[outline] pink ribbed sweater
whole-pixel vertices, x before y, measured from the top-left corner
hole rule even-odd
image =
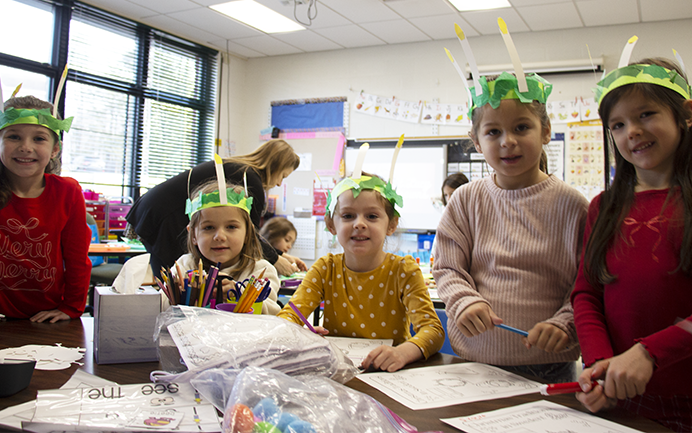
[[[523,365],[575,361],[579,355],[570,297],[578,267],[588,202],[580,193],[553,176],[533,186],[517,190],[501,190],[491,177],[472,182],[457,189],[446,208],[437,230],[437,247],[433,273],[440,297],[445,303],[448,317],[447,330],[453,348],[463,359],[497,365]],[[497,328],[472,338],[464,337],[456,325],[456,319],[467,306],[480,301],[488,303],[505,324],[527,330],[542,321],[556,325],[570,336],[570,349],[558,354],[551,354],[536,348],[528,350],[521,344],[519,335]]]

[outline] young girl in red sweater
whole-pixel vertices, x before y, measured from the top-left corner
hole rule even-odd
[[[619,404],[628,410],[655,420],[676,431],[692,431],[692,224],[692,132],[692,104],[689,85],[680,69],[671,62],[663,59],[647,59],[614,70],[600,82],[597,97],[605,136],[606,188],[590,205],[585,233],[585,251],[572,297],[576,326],[586,368],[578,379],[586,393],[578,393],[577,398],[593,412]],[[609,173],[610,151],[615,155],[615,176],[611,185]],[[591,386],[592,379],[603,379],[603,383]]]
[[[59,133],[69,130],[72,119],[59,120],[51,104],[31,96],[9,98],[0,114],[0,314],[14,318],[27,318],[36,322],[55,322],[79,317],[83,312],[89,287],[91,263],[87,255],[91,234],[86,222],[86,208],[80,185],[73,179],[59,176],[61,143]]]

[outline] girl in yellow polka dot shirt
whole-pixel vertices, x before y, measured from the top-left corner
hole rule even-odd
[[[344,250],[344,254],[329,254],[319,259],[311,268],[291,299],[304,315],[309,314],[324,301],[324,327],[317,327],[318,332],[335,336],[394,339],[394,346],[380,346],[369,353],[362,363],[363,368],[371,367],[390,372],[398,370],[410,363],[434,354],[442,347],[445,335],[430,298],[420,269],[411,256],[402,257],[383,251],[385,238],[397,229],[399,215],[393,204],[401,206],[402,198],[392,189],[390,184],[375,176],[362,175],[357,178],[346,178],[336,185],[328,199],[325,221],[329,231],[336,236]],[[278,315],[299,325],[303,322],[287,305]],[[412,337],[409,331],[411,323],[416,334]]]

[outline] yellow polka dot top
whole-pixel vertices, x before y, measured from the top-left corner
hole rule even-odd
[[[444,340],[444,330],[435,312],[420,269],[411,256],[402,257],[388,253],[380,267],[368,272],[355,272],[347,269],[343,261],[343,254],[329,254],[319,259],[311,268],[291,299],[306,317],[324,301],[324,326],[332,336],[389,339],[393,339],[395,346],[409,340],[420,348],[425,358],[435,353],[442,347]],[[302,322],[287,304],[278,316],[302,325]],[[409,331],[411,323],[416,334],[412,337]]]

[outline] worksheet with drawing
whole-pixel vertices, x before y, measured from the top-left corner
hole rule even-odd
[[[400,403],[414,410],[435,408],[478,401],[508,397],[538,392],[541,384],[492,366],[478,363],[462,363],[457,364],[400,370],[392,373],[366,373],[358,375],[357,378],[374,387]]]

